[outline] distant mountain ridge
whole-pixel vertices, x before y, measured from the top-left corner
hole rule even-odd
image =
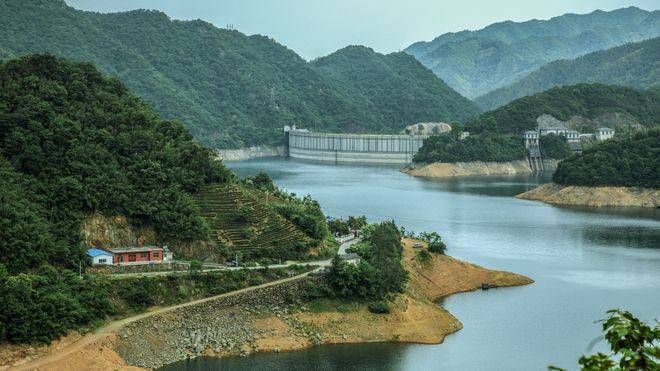
[[[493,24],[477,31],[464,31],[444,34],[429,42],[417,42],[405,49],[444,80],[448,85],[469,98],[477,97],[495,89],[512,83],[544,64],[559,59],[570,59],[588,53],[650,38],[660,36],[660,11],[647,11],[633,7],[629,7],[608,12],[598,10],[585,15],[567,14],[547,20],[532,20],[520,23],[509,21]]]
[[[546,90],[555,86],[570,85],[578,83],[601,83],[628,86],[639,89],[643,89],[660,84],[660,36],[644,41],[625,45],[588,54],[573,60],[561,60],[552,62],[545,65],[516,82],[478,97],[474,100],[482,109],[487,110],[494,109],[518,98]]]
[[[660,89],[649,89],[645,91],[640,91],[626,87],[598,84],[578,84],[569,86],[556,87],[543,92],[517,99],[501,107],[484,113],[474,120],[467,123],[464,128],[472,133],[480,133],[484,132],[521,135],[524,131],[536,128],[537,124],[537,118],[546,114],[563,121],[569,121],[572,127],[579,130],[592,130],[599,126],[603,125],[621,129],[631,126],[648,128],[660,125]]]
[[[142,10],[108,14],[81,11],[70,7],[60,0],[3,0],[0,4],[0,59],[17,58],[25,54],[49,52],[69,59],[93,61],[102,72],[118,77],[165,118],[181,120],[198,141],[217,148],[236,148],[254,145],[280,143],[282,126],[294,124],[315,130],[365,132],[397,132],[407,125],[419,121],[464,121],[477,116],[478,110],[474,104],[451,89],[412,57],[406,55],[382,56],[364,47],[361,59],[353,59],[354,69],[379,68],[377,85],[392,87],[403,76],[420,79],[389,93],[381,91],[360,90],[359,94],[346,88],[347,78],[338,72],[350,73],[351,68],[339,68],[330,76],[323,72],[333,68],[328,65],[321,71],[289,49],[264,36],[247,36],[237,31],[221,29],[202,21],[177,21],[160,12]],[[410,104],[402,105],[393,98],[405,96]],[[423,91],[415,86],[430,87]]]

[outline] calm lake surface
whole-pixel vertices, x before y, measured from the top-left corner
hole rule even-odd
[[[603,318],[605,311],[613,307],[626,308],[648,322],[660,317],[660,210],[572,208],[556,207],[533,201],[516,200],[512,196],[549,180],[549,176],[476,177],[445,180],[426,180],[409,177],[393,167],[333,165],[307,163],[284,159],[268,159],[227,163],[240,177],[266,170],[278,185],[300,196],[308,194],[320,202],[327,216],[365,215],[372,221],[391,219],[413,231],[439,231],[447,243],[449,255],[491,268],[521,273],[534,279],[536,283],[528,286],[454,295],[440,303],[464,323],[464,328],[440,345],[374,344],[320,346],[303,351],[223,359],[202,358],[170,365],[167,370],[299,370],[545,370],[550,364],[574,370],[581,354],[606,350],[597,320]]]

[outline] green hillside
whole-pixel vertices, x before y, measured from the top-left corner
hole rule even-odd
[[[573,60],[561,60],[552,62],[545,65],[516,82],[488,93],[475,99],[476,103],[484,110],[494,109],[518,98],[546,90],[556,86],[569,85],[580,83],[600,83],[633,87],[639,89],[643,89],[660,84],[660,36],[652,39],[588,54]]]
[[[106,78],[89,63],[76,64],[45,55],[38,55],[0,63],[0,154],[8,161],[4,166],[11,175],[11,184],[23,184],[10,193],[10,202],[17,202],[16,207],[3,208],[3,222],[13,227],[2,232],[15,230],[16,234],[0,237],[0,262],[12,272],[33,268],[48,262],[69,266],[77,265],[85,248],[81,243],[79,229],[84,215],[97,211],[110,215],[123,214],[134,224],[153,227],[161,239],[188,241],[207,238],[208,227],[199,214],[189,193],[195,192],[204,184],[211,182],[229,182],[232,176],[230,171],[212,158],[212,152],[195,143],[182,125],[159,118],[116,79]]]
[[[226,231],[234,244],[226,245],[216,244],[215,260],[226,258],[236,249],[260,250],[252,256],[276,258],[301,258],[310,248],[319,246],[327,235],[327,224],[318,204],[310,200],[286,196],[264,201],[257,192],[234,180],[234,175],[213,157],[212,151],[197,144],[181,124],[160,119],[153,111],[125,88],[117,79],[105,77],[89,63],[73,63],[47,55],[35,55],[0,63],[0,174],[2,210],[0,216],[0,262],[12,273],[33,269],[45,264],[73,267],[78,264],[88,246],[82,246],[80,225],[85,216],[98,211],[107,216],[126,215],[133,226],[153,228],[159,241],[170,245],[181,258],[187,257],[176,248],[189,242],[210,240],[211,232]],[[222,214],[207,215],[217,207],[223,206],[229,213],[244,213],[249,225],[234,225],[235,220]],[[231,233],[242,227],[250,227],[250,238],[239,240]]]
[[[318,246],[320,241],[315,241],[304,233],[289,220],[268,207],[264,197],[256,191],[246,189],[235,184],[228,185],[211,185],[204,187],[196,197],[197,204],[202,214],[209,223],[211,229],[210,238],[218,246],[226,247],[230,254],[239,252],[245,257],[277,257],[285,260],[300,258],[312,247]]]
[[[410,123],[437,121],[438,116],[452,117],[461,122],[474,117],[479,113],[473,103],[450,88],[412,57],[402,52],[386,55],[375,53],[372,49],[361,46],[349,46],[325,57],[315,60],[312,64],[322,74],[330,79],[339,91],[345,92],[349,101],[355,102],[373,112],[379,112],[383,117],[383,126],[380,130],[384,131],[391,130],[392,126],[386,123],[396,123],[395,128],[402,128]]]
[[[660,11],[647,11],[632,7],[606,12],[598,10],[585,15],[567,14],[547,20],[532,20],[520,23],[509,21],[496,23],[477,31],[466,31],[444,34],[429,42],[419,42],[411,45],[404,51],[413,55],[458,92],[470,98],[481,96],[497,88],[509,85],[549,62],[561,59],[571,59],[584,54],[650,38],[660,36]]]
[[[584,119],[595,119],[614,114],[636,121],[639,125],[649,127],[660,123],[660,90],[639,91],[631,88],[598,84],[579,84],[575,85],[553,88],[544,92],[518,99],[504,106],[482,114],[476,119],[466,124],[466,130],[477,133],[484,132],[520,134],[526,130],[534,129],[537,125],[536,119],[543,114],[549,114],[560,120],[566,121],[575,116],[580,116]]]
[[[574,156],[559,163],[558,167],[553,176],[553,181],[560,184],[586,186],[622,186],[656,188],[660,188],[660,131],[656,128],[644,133],[638,133],[633,138],[614,141],[606,141],[586,150],[579,156]]]
[[[143,10],[112,14],[105,14],[81,11],[68,7],[62,0],[4,0],[0,4],[0,58],[13,58],[29,53],[48,52],[77,61],[93,61],[103,73],[117,77],[165,118],[178,120],[185,123],[193,136],[205,145],[220,148],[235,148],[252,145],[281,143],[283,126],[293,124],[319,131],[394,132],[422,117],[434,121],[465,120],[475,116],[476,108],[426,71],[420,64],[411,62],[393,63],[379,76],[388,81],[407,76],[420,79],[390,92],[391,97],[409,97],[413,107],[402,106],[380,91],[373,97],[370,91],[362,91],[359,98],[343,84],[345,77],[330,78],[290,50],[269,38],[257,35],[247,36],[237,31],[217,28],[202,21],[176,21],[159,12]],[[418,103],[414,98],[419,92],[415,85],[435,87],[432,93],[423,94]],[[370,60],[367,54],[364,60],[354,60],[357,68],[370,69]]]

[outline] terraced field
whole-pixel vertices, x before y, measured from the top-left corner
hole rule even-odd
[[[291,222],[276,212],[271,210],[261,201],[248,191],[241,189],[235,185],[218,184],[205,186],[196,197],[196,202],[202,214],[207,220],[212,230],[211,241],[218,245],[229,245],[233,251],[240,251],[253,252],[263,249],[282,247],[299,242],[308,243],[310,239]]]

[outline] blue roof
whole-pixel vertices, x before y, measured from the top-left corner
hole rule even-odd
[[[92,248],[87,250],[87,255],[89,255],[91,257],[96,257],[102,255],[113,255],[109,252],[101,249]]]

